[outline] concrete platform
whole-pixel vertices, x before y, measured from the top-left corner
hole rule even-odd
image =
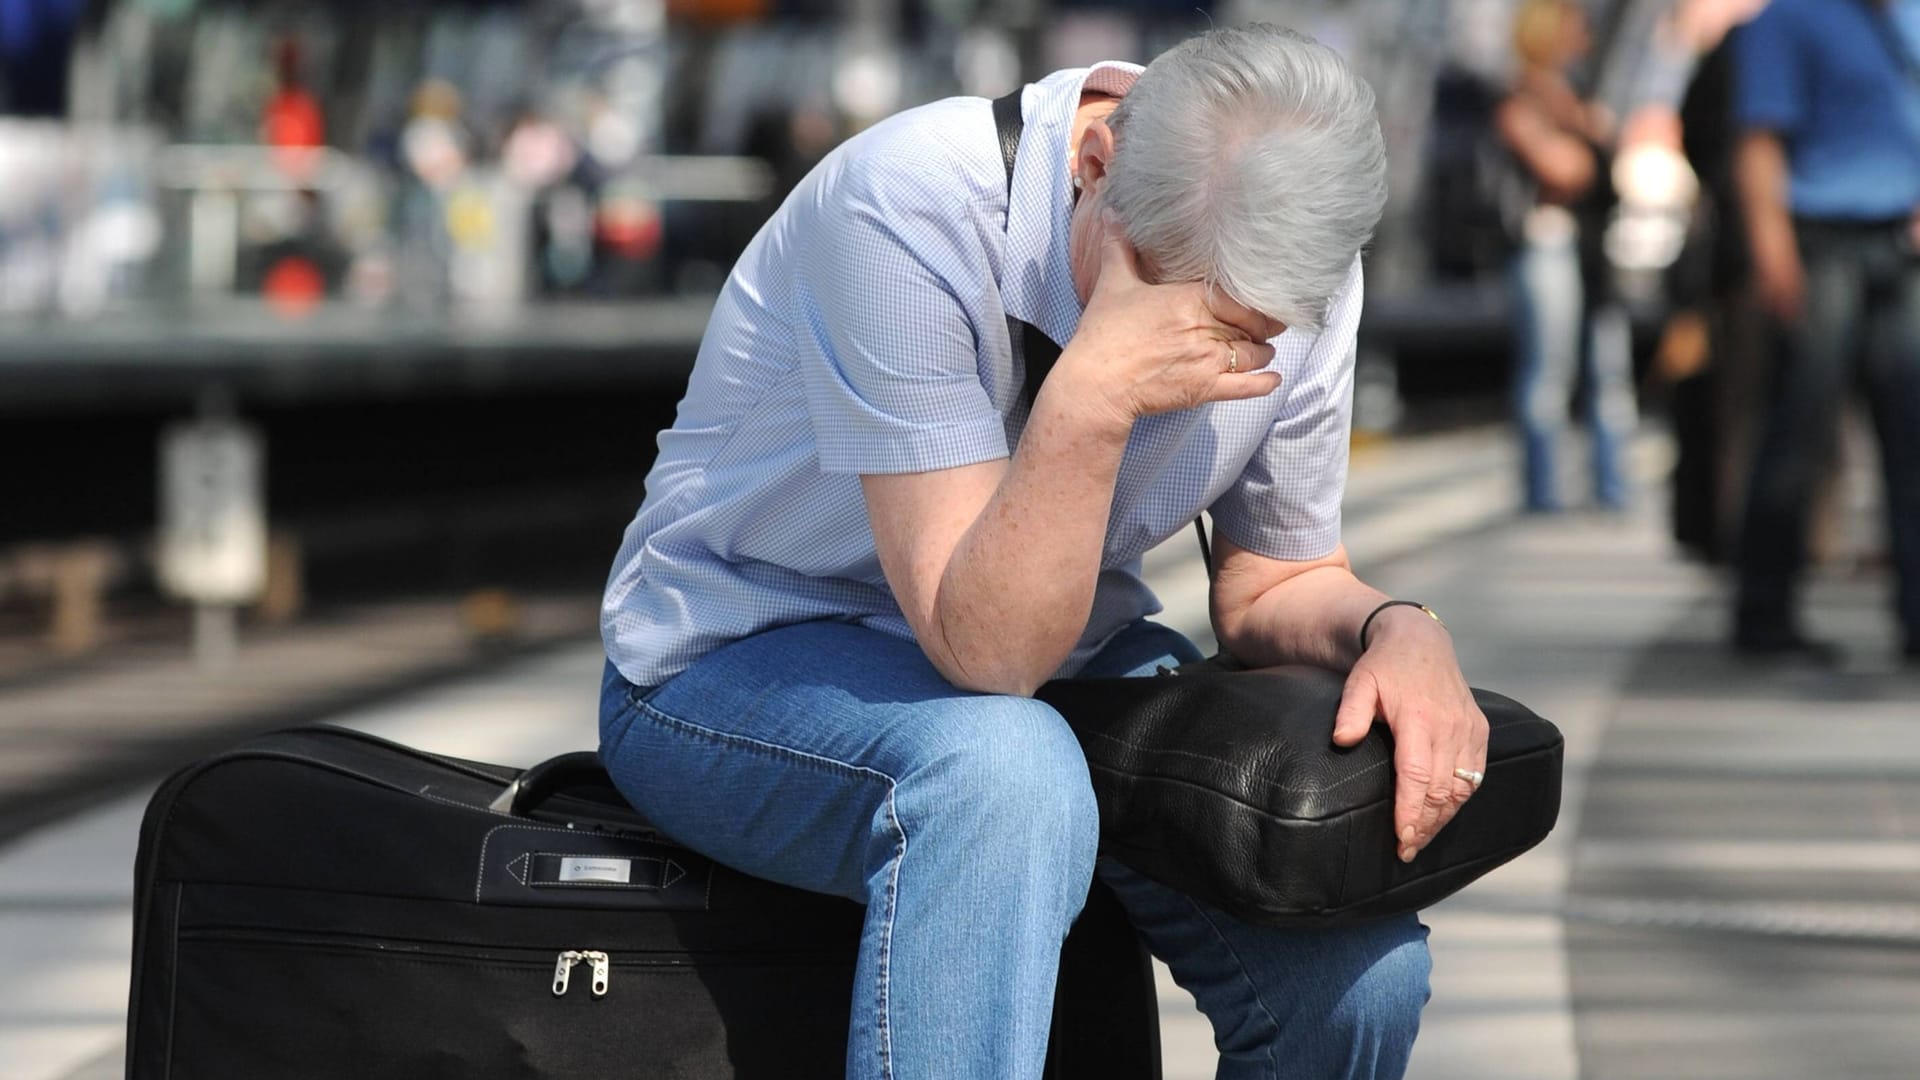
[[[1515,469],[1503,435],[1485,433],[1377,447],[1356,457],[1347,534],[1361,573],[1391,593],[1428,602],[1448,618],[1470,680],[1524,700],[1567,732],[1569,771],[1561,826],[1545,845],[1431,911],[1435,991],[1410,1075],[1420,1080],[1915,1077],[1920,1049],[1920,808],[1920,679],[1891,669],[1880,581],[1824,581],[1816,591],[1816,623],[1850,647],[1849,667],[1826,673],[1736,665],[1720,653],[1720,588],[1712,575],[1674,561],[1653,504],[1631,515],[1519,518],[1512,514]],[[0,981],[0,1074],[11,1080],[85,1080],[118,1075],[129,945],[128,880],[142,795],[136,795],[0,847],[0,955],[12,977]],[[335,718],[438,751],[518,764],[592,743],[597,649],[589,646],[555,653]],[[1164,984],[1162,1012],[1167,1080],[1201,1080],[1214,1072],[1210,1030],[1183,993]],[[1205,638],[1204,587],[1190,537],[1180,536],[1149,561],[1174,626]]]

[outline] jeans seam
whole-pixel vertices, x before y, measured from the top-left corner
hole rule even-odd
[[[1269,1075],[1278,1080],[1279,1074],[1278,1065],[1274,1055],[1281,1024],[1261,995],[1259,987],[1248,973],[1248,966],[1218,925],[1211,913],[1191,897],[1182,893],[1181,898],[1208,928],[1237,966],[1254,1002],[1269,1021],[1274,1034],[1266,1040],[1266,1053],[1269,1069]]]
[[[603,764],[617,757],[619,749],[625,742],[631,730],[633,718],[630,714],[634,712],[634,703],[630,698],[626,705],[618,710],[614,715],[616,723],[610,739],[603,735],[600,753]]]
[[[888,820],[897,838],[889,875],[882,920],[883,930],[876,964],[878,971],[878,1037],[882,1080],[891,1080],[890,959],[900,872],[908,841],[896,808],[897,779],[869,766],[859,766],[758,739],[714,730],[664,712],[648,701],[629,696],[629,703],[635,712],[692,737],[738,750],[858,780],[879,780],[885,784]]]
[[[628,715],[661,687],[645,688],[637,686],[620,675],[621,686],[619,691],[620,701],[619,707],[613,715],[616,720],[625,716],[626,722],[618,725],[614,737],[609,739],[602,735],[601,756],[604,762],[616,756],[631,729],[632,717]]]
[[[890,1080],[893,1074],[891,1066],[890,977],[891,946],[895,921],[900,870],[906,853],[907,839],[905,830],[899,819],[895,803],[895,785],[889,778],[887,798],[888,815],[897,837],[896,852],[890,871],[886,900],[886,909],[883,921],[884,929],[878,962],[879,1000],[879,1025],[882,1080]]]

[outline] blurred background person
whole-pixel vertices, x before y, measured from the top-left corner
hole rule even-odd
[[[1676,454],[1673,472],[1672,523],[1674,539],[1693,557],[1716,564],[1727,557],[1749,462],[1752,412],[1765,356],[1764,324],[1752,300],[1749,251],[1733,177],[1737,131],[1733,123],[1734,77],[1731,32],[1765,7],[1766,0],[1684,0],[1674,8],[1670,31],[1676,45],[1697,58],[1679,108],[1682,150],[1699,183],[1699,195],[1684,249],[1665,278],[1673,310],[1657,353],[1655,376],[1670,386],[1670,412]]]
[[[1587,417],[1591,431],[1594,498],[1603,508],[1622,509],[1629,499],[1622,457],[1637,418],[1632,386],[1631,330],[1624,312],[1611,299],[1600,241],[1613,199],[1607,164],[1615,126],[1609,111],[1583,98],[1573,74],[1592,46],[1585,10],[1571,0],[1527,0],[1516,13],[1514,37],[1519,69],[1511,91],[1495,114],[1500,136],[1518,162],[1531,197],[1518,226],[1520,244],[1512,265],[1516,303],[1513,402],[1523,441],[1525,507],[1532,512],[1555,512],[1563,507],[1558,480],[1558,454],[1574,389],[1583,367],[1588,378]]]
[[[0,5],[0,115],[58,116],[64,111],[69,67],[69,44],[84,7],[78,0],[8,0]]]
[[[1920,280],[1915,261],[1920,174],[1920,0],[1776,0],[1739,35],[1736,46],[1738,145],[1736,176],[1751,246],[1757,298],[1775,326],[1778,348],[1740,538],[1734,645],[1742,654],[1832,661],[1833,648],[1806,636],[1797,612],[1796,590],[1806,559],[1809,507],[1832,452],[1841,409],[1856,377],[1864,378],[1880,443],[1892,548],[1898,576],[1896,603],[1908,663],[1920,660]]]

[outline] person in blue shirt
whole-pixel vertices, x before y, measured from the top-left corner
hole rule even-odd
[[[1809,507],[1828,463],[1842,406],[1857,378],[1865,382],[1881,446],[1905,658],[1920,661],[1920,262],[1915,256],[1920,200],[1920,0],[1777,0],[1736,39],[1736,116],[1743,133],[1737,152],[1736,177],[1748,230],[1758,297],[1778,327],[1777,357],[1739,541],[1734,645],[1746,655],[1834,660],[1833,649],[1806,636],[1799,620],[1795,592],[1805,561]]]
[[[1385,204],[1386,154],[1372,92],[1333,51],[1271,27],[1212,31],[1171,50],[1145,69],[1111,62],[1052,74],[1019,94],[1023,128],[1010,178],[989,101],[958,97],[906,111],[851,138],[812,170],[749,245],[720,293],[685,396],[610,575],[603,610],[602,758],[626,798],[665,834],[741,871],[866,904],[845,1073],[851,1080],[1035,1080],[1042,1075],[1061,944],[1097,873],[1214,1025],[1222,1079],[1400,1077],[1428,994],[1426,932],[1413,915],[1315,931],[1254,926],[1096,855],[1099,824],[1086,760],[1062,717],[1031,694],[1051,677],[1143,675],[1199,657],[1191,641],[1159,623],[1140,557],[1207,510],[1217,527],[1210,606],[1223,650],[1252,667],[1295,661],[1351,672],[1331,740],[1350,746],[1381,718],[1395,733],[1398,857],[1411,862],[1477,788],[1489,738],[1444,626],[1415,607],[1394,604],[1355,577],[1339,538],[1362,282],[1358,257]],[[1061,350],[1031,402],[1023,392],[1031,338],[1025,326]]]

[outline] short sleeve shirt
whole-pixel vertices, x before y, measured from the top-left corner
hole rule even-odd
[[[1882,6],[1869,0],[1774,0],[1758,18],[1735,33],[1736,115],[1742,128],[1772,131],[1781,137],[1789,154],[1791,210],[1802,217],[1842,220],[1890,220],[1908,217],[1920,201],[1920,0],[1895,0]]]
[[[1059,345],[1071,340],[1082,312],[1068,262],[1070,131],[1083,89],[1124,95],[1141,68],[1113,63],[1055,73],[1022,92],[1023,130],[1011,194],[988,100],[951,98],[899,114],[842,144],[806,177],[748,246],[721,291],[674,425],[661,435],[644,502],[625,534],[604,595],[601,630],[609,658],[630,682],[658,686],[716,647],[779,626],[822,618],[853,622],[909,639],[914,637],[881,570],[860,481],[862,475],[937,471],[1010,456],[1026,414],[1019,323],[1030,323]],[[1160,609],[1141,577],[1141,555],[1209,508],[1220,531],[1244,548],[1284,561],[1323,558],[1339,544],[1361,282],[1358,258],[1319,335],[1290,331],[1274,341],[1282,387],[1267,397],[1148,417],[1136,423],[1119,470],[1092,613],[1061,675],[1074,672],[1122,627]]]

